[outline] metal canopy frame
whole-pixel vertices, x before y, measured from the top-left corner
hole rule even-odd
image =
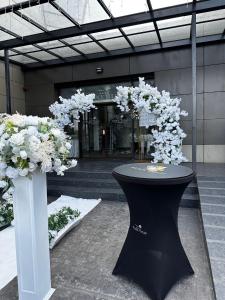
[[[12,13],[22,19],[41,31],[41,33],[34,34],[23,37],[12,31],[0,25],[0,31],[4,32],[14,38],[0,42],[0,50],[4,50],[4,58],[0,56],[0,59],[5,61],[6,102],[6,109],[7,113],[12,113],[10,86],[10,73],[9,62],[22,66],[26,70],[50,67],[74,63],[86,62],[123,56],[167,50],[171,49],[191,47],[192,59],[192,111],[193,115],[192,122],[192,168],[196,172],[197,132],[197,114],[196,110],[197,104],[196,61],[196,47],[216,43],[225,43],[225,27],[221,34],[208,35],[204,36],[196,37],[196,24],[225,20],[225,17],[209,20],[196,22],[196,14],[225,9],[225,0],[194,0],[188,4],[184,4],[153,10],[151,0],[145,0],[148,10],[144,12],[118,17],[114,16],[103,0],[96,0],[108,17],[108,19],[85,24],[80,24],[54,0],[29,0],[21,3],[15,4],[0,8],[0,18],[2,14]],[[40,5],[48,3],[74,26],[64,28],[50,31],[36,21],[22,13],[22,10],[31,7]],[[90,43],[89,42],[75,43],[69,43],[63,39],[83,35],[87,35],[91,42],[96,44],[103,51],[98,53],[86,54],[78,48],[80,44]],[[191,30],[189,39],[181,39],[168,42],[163,42],[161,34],[164,30],[181,28],[190,25]],[[135,46],[131,39],[133,35],[156,32],[158,43],[141,46]],[[180,24],[163,28],[159,28],[158,21],[181,17],[184,16],[191,16],[191,24]],[[112,40],[120,37],[124,38],[128,44],[128,48],[119,49],[110,51],[102,42],[102,40]],[[128,33],[123,29],[129,26],[151,23],[152,21],[155,29],[132,33]],[[117,29],[121,35],[100,39],[96,38],[93,34],[113,29]],[[75,56],[63,57],[53,51],[65,47],[73,51]],[[21,55],[36,62],[33,63],[23,64],[12,60],[16,55]],[[32,55],[41,51],[50,54],[54,59],[50,60],[43,60]],[[48,48],[42,47],[39,43],[54,41],[59,41],[61,45]],[[25,52],[18,50],[17,47],[25,46],[30,45],[34,46],[36,50]],[[12,54],[8,54],[11,50]]]
[[[0,15],[12,12],[22,19],[28,22],[43,32],[22,37],[8,29],[0,27],[0,31],[4,31],[14,37],[14,38],[0,42],[0,50],[8,49],[17,52],[13,55],[9,54],[9,59],[16,55],[22,55],[35,61],[35,63],[21,64],[24,68],[37,68],[80,61],[101,59],[107,57],[113,57],[126,54],[135,54],[151,51],[157,51],[168,48],[171,43],[163,42],[160,33],[164,30],[186,26],[187,24],[162,28],[158,29],[157,21],[163,20],[196,14],[217,10],[225,9],[225,0],[208,0],[198,1],[194,0],[188,4],[184,4],[153,10],[151,0],[146,0],[148,11],[140,13],[118,17],[114,17],[112,13],[103,0],[96,0],[110,19],[84,24],[80,24],[54,0],[31,0],[8,6],[0,9]],[[21,10],[40,5],[48,3],[53,7],[69,21],[74,25],[66,28],[49,31],[43,26],[21,12]],[[123,28],[129,26],[150,23],[151,21],[154,25],[154,30],[151,32],[156,32],[159,43],[147,46],[134,46],[130,39],[133,34],[126,34]],[[129,46],[123,49],[110,51],[102,44],[101,39],[97,39],[92,35],[97,32],[111,30],[118,29],[121,35],[127,42]],[[92,41],[104,51],[87,55],[77,48],[75,44],[70,44],[62,39],[82,35],[87,35]],[[74,56],[64,57],[54,52],[53,48],[56,49],[61,47],[55,47],[48,49],[36,44],[55,40],[61,41],[62,47],[66,47],[74,51]],[[217,35],[197,38],[197,45],[202,44],[206,44],[220,42],[224,42],[225,35],[221,34],[216,41]],[[45,60],[39,59],[31,54],[39,51],[44,51],[56,58],[51,60]],[[172,43],[173,47],[191,47],[191,35],[189,41],[185,40],[177,40]],[[20,52],[16,47],[26,46],[27,45],[34,45],[38,49],[27,53]],[[114,36],[109,39],[119,38]],[[145,32],[135,33],[140,34]]]

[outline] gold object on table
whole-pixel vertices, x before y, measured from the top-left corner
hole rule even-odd
[[[151,165],[147,166],[147,171],[152,172],[162,172],[167,168],[164,166],[154,166]]]

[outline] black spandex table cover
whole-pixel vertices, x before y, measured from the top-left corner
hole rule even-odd
[[[192,181],[194,174],[190,168],[179,166],[166,165],[166,169],[162,172],[151,172],[147,170],[147,166],[152,166],[152,164],[140,163],[119,166],[113,170],[113,175],[117,180],[125,193],[129,207],[130,213],[130,225],[126,239],[118,260],[113,272],[114,275],[123,275],[133,280],[140,285],[153,300],[160,300],[164,299],[166,295],[174,284],[183,277],[194,273],[182,246],[179,235],[177,222],[179,205],[182,195],[187,185]]]

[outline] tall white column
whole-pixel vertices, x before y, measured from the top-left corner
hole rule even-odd
[[[47,197],[46,174],[36,171],[30,179],[26,177],[20,177],[14,180],[15,190],[13,197],[14,203],[15,230],[16,242],[17,266],[18,280],[19,300],[38,300],[49,299],[54,291],[51,287],[50,258],[49,251],[48,228]]]

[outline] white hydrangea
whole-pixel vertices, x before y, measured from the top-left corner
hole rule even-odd
[[[182,162],[187,160],[182,153],[182,142],[186,135],[180,126],[180,120],[181,116],[188,116],[187,112],[180,109],[181,99],[175,98],[171,98],[169,93],[165,91],[159,92],[157,88],[145,83],[144,78],[139,78],[139,85],[136,87],[123,87],[121,86],[117,87],[117,94],[114,100],[117,104],[117,107],[123,112],[130,112],[132,117],[139,118],[143,110],[148,113],[156,115],[156,128],[151,131],[153,139],[152,144],[155,150],[153,154],[154,159],[153,162],[162,162],[166,164],[179,164]]]
[[[69,125],[71,127],[75,126],[74,125],[74,121],[79,121],[80,116],[80,112],[82,114],[85,112],[89,112],[91,109],[96,108],[93,103],[95,96],[95,94],[89,94],[85,95],[81,90],[77,90],[77,92],[68,99],[62,98],[60,95],[59,100],[59,102],[54,102],[49,108],[50,112],[54,115],[56,122],[62,127]]]
[[[3,199],[8,201],[12,195],[13,190],[11,181],[19,176],[28,176],[38,168],[43,172],[50,172],[54,171],[59,175],[63,175],[66,170],[76,165],[76,161],[68,161],[71,145],[70,141],[68,137],[61,128],[59,128],[55,121],[49,118],[41,118],[34,116],[24,116],[17,114],[9,116],[11,115],[1,114],[0,119],[0,188],[4,189]]]

